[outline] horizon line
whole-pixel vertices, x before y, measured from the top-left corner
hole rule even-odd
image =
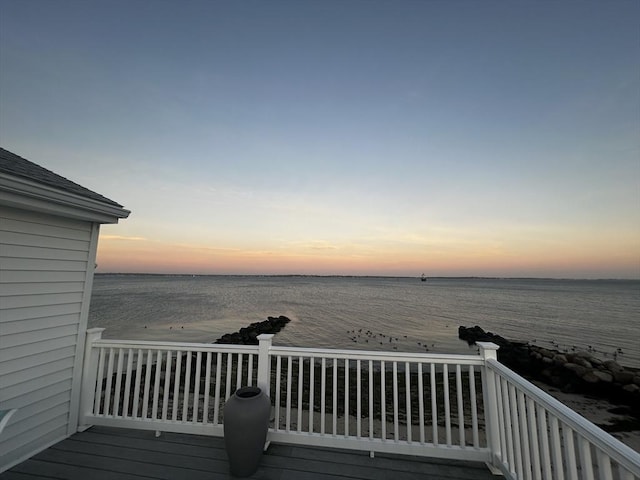
[[[199,277],[306,277],[329,278],[397,278],[420,279],[421,275],[414,276],[406,275],[367,275],[345,274],[265,274],[231,273],[170,273],[148,272],[94,272],[95,275],[117,275],[140,276],[176,276]],[[552,280],[575,281],[640,281],[640,278],[615,278],[611,277],[593,278],[565,277],[505,276],[484,276],[480,275],[458,276],[443,276],[427,276],[426,279],[466,279],[489,280]]]

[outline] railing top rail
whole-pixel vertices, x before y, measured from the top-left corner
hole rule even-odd
[[[394,352],[358,350],[334,349],[292,347],[275,346],[270,349],[270,353],[274,355],[311,357],[318,358],[337,358],[341,359],[395,361],[404,362],[408,361],[413,362],[449,364],[476,365],[484,365],[484,360],[476,355],[467,355],[447,354]]]
[[[551,413],[608,455],[617,462],[628,468],[633,468],[634,475],[640,475],[640,454],[610,435],[576,412],[561,402],[531,383],[496,360],[490,359],[486,361],[486,366],[508,380]]]
[[[320,358],[330,358],[409,362],[415,362],[444,364],[483,365],[484,361],[480,356],[473,355],[395,352],[337,349],[272,346],[269,352],[274,355],[287,355]],[[143,349],[158,350],[217,352],[258,353],[258,345],[243,345],[196,343],[160,341],[106,339],[99,339],[92,344],[96,347],[107,348]]]
[[[258,353],[258,345],[241,345],[223,344],[195,343],[160,341],[127,340],[109,339],[101,339],[96,341],[92,344],[97,347],[144,349],[159,350],[217,352]]]

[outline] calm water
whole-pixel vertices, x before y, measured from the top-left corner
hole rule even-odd
[[[477,325],[507,338],[528,341],[549,348],[555,341],[561,349],[594,349],[610,359],[618,348],[623,349],[616,359],[621,363],[640,368],[640,281],[590,281],[519,279],[430,279],[426,282],[411,278],[202,276],[96,275],[88,324],[107,328],[103,336],[111,338],[210,342],[223,335],[270,316],[286,315],[293,321],[273,339],[275,344],[290,346],[352,348],[376,350],[425,351],[424,344],[433,353],[467,353],[475,351],[457,338],[457,327]]]

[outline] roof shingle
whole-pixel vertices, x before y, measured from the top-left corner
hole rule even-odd
[[[103,196],[69,180],[5,149],[0,147],[0,172],[20,177],[61,190],[110,205],[123,208],[121,205]]]

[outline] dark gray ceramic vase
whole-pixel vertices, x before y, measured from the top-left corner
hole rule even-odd
[[[224,434],[226,451],[229,461],[231,474],[236,477],[248,477],[257,471],[262,456],[268,430],[270,413],[270,398],[258,387],[241,387],[227,401],[224,408]]]

